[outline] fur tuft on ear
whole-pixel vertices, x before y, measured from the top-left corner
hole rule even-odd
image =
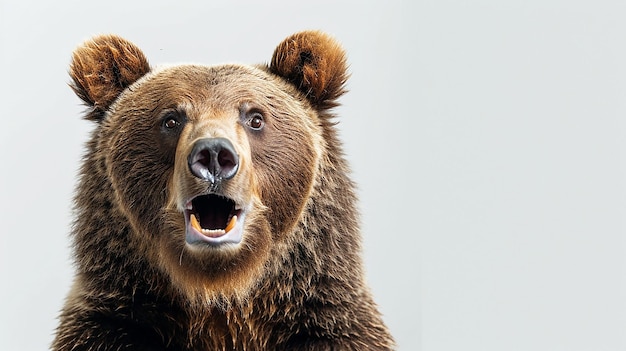
[[[102,35],[88,41],[74,51],[69,73],[73,81],[70,85],[74,91],[91,109],[84,118],[100,122],[106,111],[122,91],[150,71],[149,63],[140,49],[129,41],[113,35]]]
[[[336,99],[340,97],[345,91],[344,86],[348,78],[346,56],[344,51],[338,42],[328,35],[319,31],[305,31],[292,35],[281,42],[275,50],[270,65],[270,72],[282,77],[294,85],[307,97],[314,107],[320,110],[328,109],[337,105]]]

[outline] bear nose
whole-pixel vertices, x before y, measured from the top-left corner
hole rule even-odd
[[[193,175],[203,180],[209,181],[212,183],[225,179],[230,179],[236,174],[239,166],[238,160],[238,156],[232,144],[228,139],[222,138],[205,138],[195,142],[192,150],[188,157],[188,165],[190,170]]]

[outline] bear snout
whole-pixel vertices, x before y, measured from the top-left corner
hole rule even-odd
[[[237,172],[239,167],[239,158],[232,143],[227,138],[204,138],[196,141],[188,157],[188,165],[191,172],[194,176],[203,180],[213,183],[233,178]]]

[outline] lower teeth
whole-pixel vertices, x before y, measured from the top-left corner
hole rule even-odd
[[[228,232],[235,227],[237,219],[237,217],[238,216],[234,215],[233,216],[226,227],[224,231],[227,232]]]
[[[195,214],[190,214],[190,222],[192,227],[201,232],[205,234],[222,235],[228,232],[235,227],[237,220],[237,216],[233,215],[230,220],[225,229],[206,229],[202,228]]]

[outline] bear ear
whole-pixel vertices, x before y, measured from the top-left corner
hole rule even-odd
[[[335,101],[345,92],[345,84],[348,78],[346,56],[344,51],[338,42],[328,35],[319,31],[305,31],[292,35],[281,42],[275,50],[270,65],[270,72],[282,77],[294,85],[307,97],[314,107],[323,110],[331,108],[339,104]]]
[[[74,51],[69,73],[73,81],[70,85],[74,91],[91,109],[84,118],[95,121],[101,121],[105,112],[122,91],[150,71],[150,67],[147,60],[142,52],[138,47],[124,39],[113,35],[102,35],[94,38],[86,42]]]

